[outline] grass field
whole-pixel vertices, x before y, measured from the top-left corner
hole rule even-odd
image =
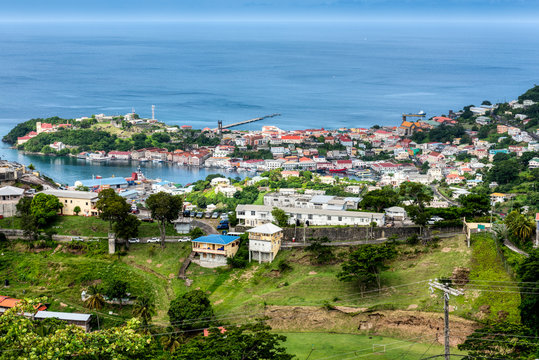
[[[377,336],[369,336],[346,334],[322,333],[306,333],[288,332],[279,334],[286,336],[287,340],[284,344],[290,354],[295,355],[298,360],[303,360],[308,358],[310,360],[329,360],[358,359],[358,358],[382,360],[387,359],[417,360],[423,357],[437,355],[443,353],[443,346],[435,342],[427,336],[424,342],[417,342],[405,341],[392,338]]]
[[[99,237],[107,237],[109,230],[109,223],[96,217],[72,216],[57,216],[55,220],[46,229],[54,229],[60,235]],[[148,237],[159,236],[159,230],[157,222],[151,223],[141,222],[139,228],[139,237]],[[0,219],[0,228],[11,229],[21,229],[20,223],[21,219],[16,217]],[[172,236],[177,234],[173,226],[169,224],[166,229],[167,236]]]
[[[345,306],[378,310],[414,310],[440,313],[443,307],[441,296],[435,296],[428,290],[427,279],[451,276],[455,267],[470,267],[472,279],[501,280],[507,277],[488,240],[476,240],[472,249],[468,249],[462,236],[443,240],[435,247],[398,245],[399,255],[382,274],[382,287],[395,287],[380,293],[374,291],[361,295],[355,285],[337,280],[336,275],[340,270],[340,263],[352,249],[338,248],[336,264],[327,265],[311,265],[309,253],[299,249],[281,251],[273,264],[251,263],[246,269],[206,269],[192,263],[186,274],[193,282],[189,288],[176,276],[183,261],[191,251],[190,243],[168,243],[164,251],[158,244],[134,244],[124,256],[106,255],[107,242],[86,243],[90,247],[83,252],[67,251],[65,243],[61,249],[28,250],[22,241],[2,250],[0,273],[10,281],[10,287],[3,289],[1,294],[17,297],[49,296],[52,311],[85,311],[79,293],[89,285],[116,277],[129,281],[129,290],[134,294],[151,294],[155,299],[158,310],[153,322],[165,326],[168,322],[167,309],[172,299],[190,289],[201,289],[207,293],[218,317],[236,313],[247,315],[251,318],[265,310],[267,306],[309,306],[316,308],[331,306]],[[480,306],[489,303],[493,314],[505,308],[511,320],[517,313],[518,302],[497,293],[468,293],[464,296],[450,298],[455,308],[451,314],[473,319]],[[102,312],[106,325],[112,325],[131,316],[131,307],[108,306]],[[351,323],[333,327],[332,332],[357,334],[357,326]],[[293,268],[281,274],[278,270],[278,263],[283,259]],[[290,346],[302,346],[301,334],[290,337]],[[291,325],[280,331],[299,331]],[[107,315],[110,310],[119,315]],[[327,339],[329,345],[334,342]]]

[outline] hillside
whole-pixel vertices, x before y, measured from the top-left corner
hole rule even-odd
[[[431,294],[426,280],[438,277],[450,277],[456,267],[470,267],[470,278],[477,280],[509,279],[488,239],[481,239],[469,250],[461,237],[443,240],[432,246],[398,244],[399,254],[382,274],[382,291],[373,290],[362,295],[352,283],[341,282],[336,279],[342,260],[351,249],[338,248],[336,262],[329,265],[312,265],[309,253],[303,250],[282,250],[273,264],[251,264],[245,269],[205,269],[193,263],[186,273],[193,282],[189,288],[176,276],[180,266],[190,251],[190,243],[170,243],[164,250],[149,244],[133,245],[128,253],[112,256],[106,255],[106,243],[63,244],[50,248],[29,248],[23,243],[18,242],[4,248],[0,270],[11,285],[3,290],[3,295],[18,297],[48,296],[52,310],[85,312],[79,293],[89,285],[108,281],[112,278],[129,279],[129,292],[135,295],[148,294],[156,298],[157,312],[152,323],[164,326],[168,323],[168,303],[179,294],[191,289],[202,289],[208,293],[218,316],[229,322],[245,322],[266,315],[273,330],[285,333],[336,333],[362,335],[380,335],[403,339],[416,337],[416,341],[425,342],[424,331],[434,331],[438,339],[439,330],[443,327],[442,318],[439,314],[443,307],[440,294]],[[469,292],[461,298],[451,298],[451,312],[457,336],[463,337],[473,330],[475,320],[503,316],[513,320],[518,317],[519,296],[509,297],[494,293]],[[100,311],[103,326],[111,326],[122,322],[131,316],[130,307],[107,306]],[[285,261],[292,269],[279,271],[279,261]],[[289,341],[294,344],[301,335],[292,335]]]

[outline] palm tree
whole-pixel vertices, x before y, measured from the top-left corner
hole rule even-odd
[[[85,300],[85,304],[87,308],[98,311],[98,310],[102,309],[105,304],[105,301],[102,292],[102,288],[97,285],[91,285],[88,289],[88,293],[89,297]],[[100,327],[99,320],[99,316],[96,312],[96,316],[98,325],[98,330]]]
[[[535,223],[531,217],[525,215],[514,210],[506,218],[505,222],[510,231],[514,236],[520,240],[521,244],[530,239],[535,229]]]
[[[98,310],[102,309],[105,303],[104,297],[103,296],[101,287],[97,285],[91,285],[88,289],[88,293],[89,297],[85,300],[85,303],[86,307],[92,310]]]
[[[136,317],[140,318],[144,326],[148,325],[156,311],[155,306],[153,299],[147,296],[143,296],[138,298],[133,308],[133,313]]]
[[[163,336],[160,338],[160,342],[164,350],[168,351],[172,353],[177,349],[179,348],[181,344],[179,336],[177,334],[171,333],[173,334],[168,334]]]

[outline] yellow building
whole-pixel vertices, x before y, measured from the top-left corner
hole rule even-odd
[[[64,207],[60,211],[60,215],[76,215],[74,209],[78,206],[81,210],[77,215],[86,216],[98,216],[98,211],[95,207],[96,201],[97,203],[98,194],[93,192],[81,191],[55,190],[47,190],[41,192],[45,194],[56,196]]]
[[[281,228],[271,223],[267,223],[265,224],[246,231],[249,233],[249,261],[254,260],[258,260],[259,263],[264,262],[272,262],[280,249],[283,237],[283,232]]]
[[[199,255],[199,266],[212,268],[227,265],[227,258],[232,257],[236,254],[239,248],[240,237],[238,236],[211,234],[212,235],[203,236],[196,239],[192,240],[192,251]]]

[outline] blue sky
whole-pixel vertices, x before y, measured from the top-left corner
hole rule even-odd
[[[90,1],[66,0],[33,0],[11,1],[1,0],[0,5],[0,19],[5,20],[31,19],[40,20],[98,20],[163,19],[174,20],[197,19],[259,19],[330,18],[334,19],[345,18],[364,18],[375,17],[382,18],[411,16],[416,17],[429,16],[438,18],[455,17],[472,18],[479,17],[485,19],[492,17],[500,19],[514,19],[525,18],[533,20],[538,19],[539,9],[539,0],[94,0]]]

